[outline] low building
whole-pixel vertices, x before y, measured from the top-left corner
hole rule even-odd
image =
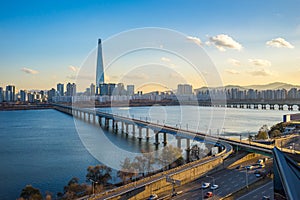
[[[283,122],[298,121],[300,121],[300,113],[295,113],[297,114],[289,114],[283,115]]]

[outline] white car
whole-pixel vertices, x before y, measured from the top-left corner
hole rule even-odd
[[[218,185],[214,184],[211,186],[212,191],[213,190],[214,190],[218,188]]]
[[[158,199],[158,195],[154,194],[151,194],[149,198],[147,199],[149,200],[153,200]]]
[[[211,184],[206,182],[202,184],[202,189],[205,189],[209,187],[210,185]]]

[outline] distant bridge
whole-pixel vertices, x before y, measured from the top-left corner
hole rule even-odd
[[[227,100],[219,103],[218,100],[214,100],[216,101],[198,101],[198,105],[201,106],[208,106],[221,107],[234,108],[251,109],[272,110],[283,110],[296,111],[300,111],[300,105],[299,101],[289,100],[284,100],[280,101],[276,100],[260,101],[252,100]]]

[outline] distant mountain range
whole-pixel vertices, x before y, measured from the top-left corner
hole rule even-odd
[[[240,90],[254,89],[255,90],[272,90],[283,89],[290,90],[292,88],[296,88],[300,89],[300,85],[294,85],[286,83],[278,82],[273,82],[275,83],[271,83],[262,85],[251,85],[245,86],[233,85],[229,85],[223,86],[227,89],[236,88]],[[206,87],[203,87],[199,88],[194,90],[205,90],[208,88]],[[220,88],[222,87],[215,87],[215,89]]]

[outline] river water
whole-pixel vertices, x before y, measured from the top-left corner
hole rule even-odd
[[[0,154],[1,158],[0,173],[0,200],[12,199],[16,199],[25,185],[30,184],[38,188],[44,193],[48,191],[54,194],[63,190],[63,186],[73,177],[79,177],[81,182],[85,181],[86,170],[88,166],[98,164],[110,158],[109,162],[119,162],[118,160],[106,153],[99,156],[105,156],[100,159],[93,152],[103,152],[104,146],[110,144],[104,144],[96,140],[101,137],[99,127],[86,124],[74,119],[70,116],[59,112],[55,110],[28,110],[26,111],[4,111],[0,112]],[[270,126],[281,121],[283,115],[291,111],[265,110],[233,109],[226,109],[226,114],[224,108],[217,108],[186,106],[181,107],[177,106],[164,107],[156,106],[151,107],[117,108],[112,109],[102,108],[101,111],[108,112],[112,112],[116,114],[173,126],[177,126],[184,129],[195,130],[215,134],[220,133],[230,137],[234,137],[241,133],[245,138],[250,133],[256,133],[263,124]],[[102,131],[108,140],[120,149],[130,152],[138,152],[142,149],[151,149],[153,146],[152,142],[153,138],[150,139],[150,143],[143,141],[139,142],[131,137],[126,137],[120,134],[113,134],[106,131]],[[169,137],[170,143],[176,142]]]

